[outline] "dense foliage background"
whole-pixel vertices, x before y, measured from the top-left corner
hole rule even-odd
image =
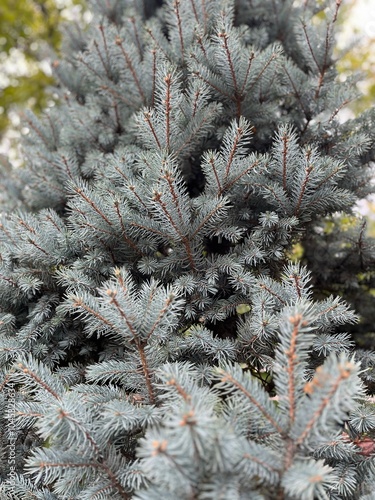
[[[341,1],[248,0],[91,0],[92,23],[68,27],[59,56],[53,60],[55,102],[40,115],[24,112],[23,167],[2,169],[3,191],[0,198],[0,389],[1,493],[5,498],[58,500],[151,499],[316,500],[370,500],[375,488],[375,354],[373,349],[375,245],[354,206],[374,190],[375,112],[370,108],[355,117],[348,108],[358,95],[356,75],[344,78],[338,73],[335,35]]]

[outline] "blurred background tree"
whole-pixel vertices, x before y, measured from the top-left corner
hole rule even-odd
[[[361,74],[361,78],[357,85],[361,95],[358,99],[350,104],[349,108],[352,112],[352,115],[357,115],[374,106],[375,102],[375,5],[374,0],[344,0],[339,19],[340,24],[339,45],[342,49],[346,46],[344,57],[341,58],[338,64],[338,68],[343,79],[356,73]],[[367,222],[366,233],[375,238],[375,200],[373,196],[359,203],[359,209],[360,213],[366,216]],[[372,294],[375,290],[371,290]]]
[[[374,0],[344,0],[340,14],[339,21],[341,25],[339,29],[339,45],[343,46],[347,45],[346,53],[339,61],[338,68],[341,74],[344,78],[354,73],[361,73],[362,76],[358,86],[362,96],[351,105],[351,108],[356,115],[374,105],[375,99],[375,5]]]
[[[37,112],[44,108],[51,98],[45,91],[47,87],[53,83],[50,68],[47,60],[51,47],[58,52],[61,37],[59,29],[61,23],[69,18],[69,12],[82,10],[83,0],[0,0],[0,140],[11,123],[11,111],[21,107],[28,107]]]

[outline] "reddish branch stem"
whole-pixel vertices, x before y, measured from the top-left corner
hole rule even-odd
[[[145,95],[139,81],[137,74],[127,51],[124,49],[121,38],[117,36],[115,42],[120,48],[121,51],[125,59],[126,63],[127,66],[130,71],[132,76],[140,95],[143,102],[145,102]]]
[[[169,151],[170,148],[170,130],[171,108],[171,88],[172,76],[169,72],[164,79],[166,86],[165,110],[166,116],[166,146]]]

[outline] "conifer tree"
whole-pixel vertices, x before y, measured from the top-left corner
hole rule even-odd
[[[374,152],[374,109],[353,120],[342,121],[339,113],[356,95],[355,80],[340,81],[336,71],[334,28],[341,1],[263,0],[92,0],[93,21],[87,30],[70,31],[64,40],[64,58],[53,63],[61,105],[46,110],[42,119],[27,114],[24,125],[30,130],[23,143],[26,167],[10,174],[2,201],[0,235],[1,498],[58,500],[151,499],[371,500],[375,486],[374,351],[359,349],[357,339],[371,332],[372,295],[363,293],[372,286],[375,251],[361,221],[344,228],[337,223],[341,213],[351,214],[355,202],[370,193]],[[365,306],[358,312],[354,299],[362,294]]]

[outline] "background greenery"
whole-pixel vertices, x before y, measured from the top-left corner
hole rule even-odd
[[[80,0],[0,0],[0,140],[10,123],[10,112],[15,109],[27,106],[38,112],[46,106],[51,97],[47,95],[46,90],[53,81],[49,73],[46,60],[51,54],[51,48],[58,52],[61,38],[60,31],[61,24],[66,20],[67,7],[84,3]]]

